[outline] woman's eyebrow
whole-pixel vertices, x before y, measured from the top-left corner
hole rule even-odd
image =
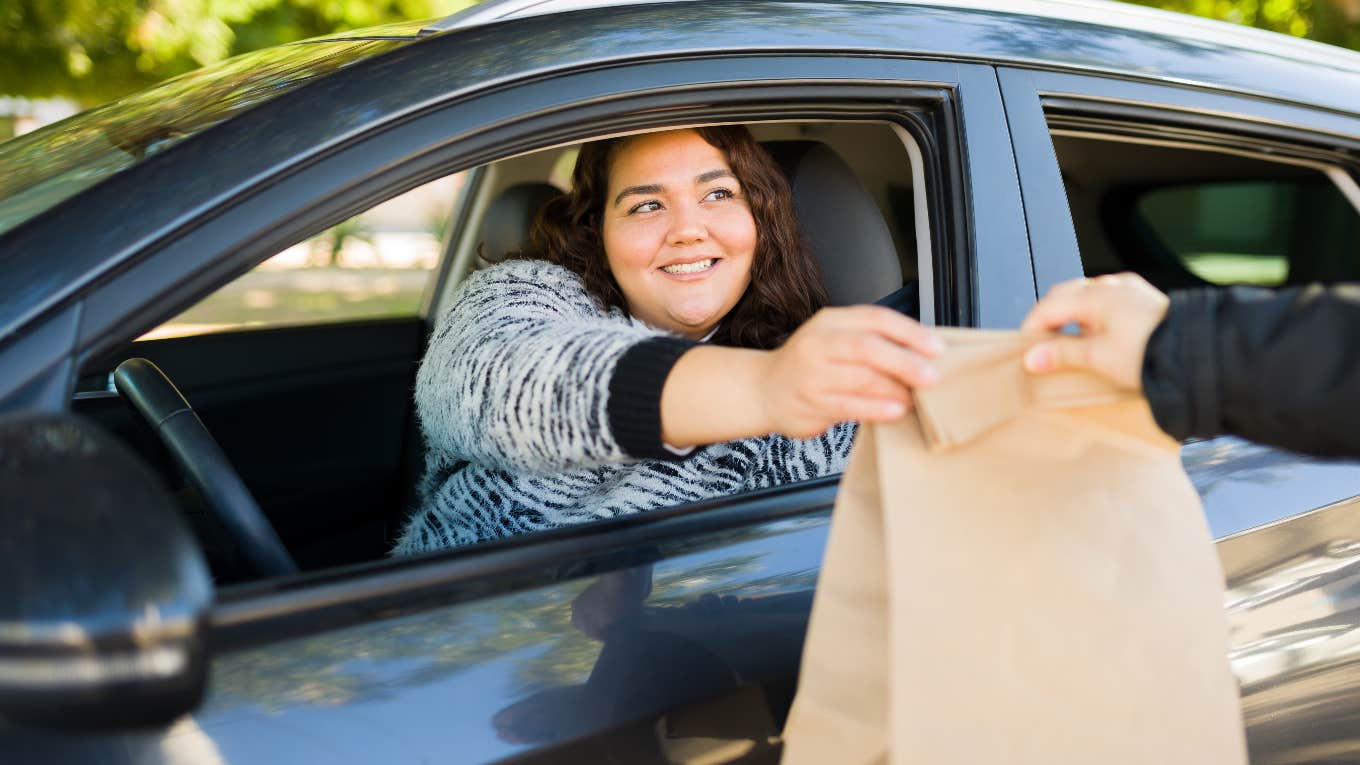
[[[696,177],[696,182],[701,184],[709,182],[717,179],[726,177],[735,179],[735,175],[729,169],[716,169],[702,173]]]
[[[616,205],[625,197],[631,195],[640,195],[657,194],[663,191],[663,186],[655,184],[643,185],[625,187],[615,198],[614,203]]]

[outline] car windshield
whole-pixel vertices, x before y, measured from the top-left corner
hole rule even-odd
[[[125,169],[186,138],[266,100],[272,99],[311,79],[406,42],[402,34],[414,34],[419,24],[402,24],[369,31],[382,33],[364,38],[298,43],[249,53],[182,75],[159,85],[0,144],[0,234],[11,229],[103,179]]]

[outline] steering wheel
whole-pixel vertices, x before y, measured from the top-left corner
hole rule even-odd
[[[178,389],[156,365],[144,358],[132,358],[119,364],[112,375],[115,389],[151,427],[181,469],[206,500],[210,512],[220,521],[248,567],[259,576],[275,576],[297,572],[296,565],[249,491],[219,446]]]

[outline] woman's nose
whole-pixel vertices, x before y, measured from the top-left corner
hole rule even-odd
[[[692,205],[677,205],[672,208],[671,224],[668,237],[671,244],[686,244],[701,241],[706,238],[707,232],[703,211],[698,204]]]

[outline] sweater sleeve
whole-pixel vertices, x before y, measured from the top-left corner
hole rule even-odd
[[[1321,455],[1360,455],[1360,286],[1318,287],[1271,290],[1249,288],[1203,289],[1172,292],[1169,313],[1149,339],[1142,371],[1144,390],[1159,425],[1175,438],[1235,435],[1269,445]]]
[[[608,315],[590,298],[577,277],[565,268],[541,261],[512,261],[472,274],[456,293],[452,307],[440,321],[416,377],[415,403],[428,448],[447,456],[447,462],[469,461],[495,469],[540,473],[629,461],[661,449],[659,418],[660,388],[676,359],[690,344]],[[654,411],[654,430],[646,418]]]
[[[818,436],[806,439],[794,439],[775,434],[764,437],[758,463],[748,478],[744,490],[765,488],[837,474],[844,471],[857,431],[857,423],[844,422],[835,425]]]

